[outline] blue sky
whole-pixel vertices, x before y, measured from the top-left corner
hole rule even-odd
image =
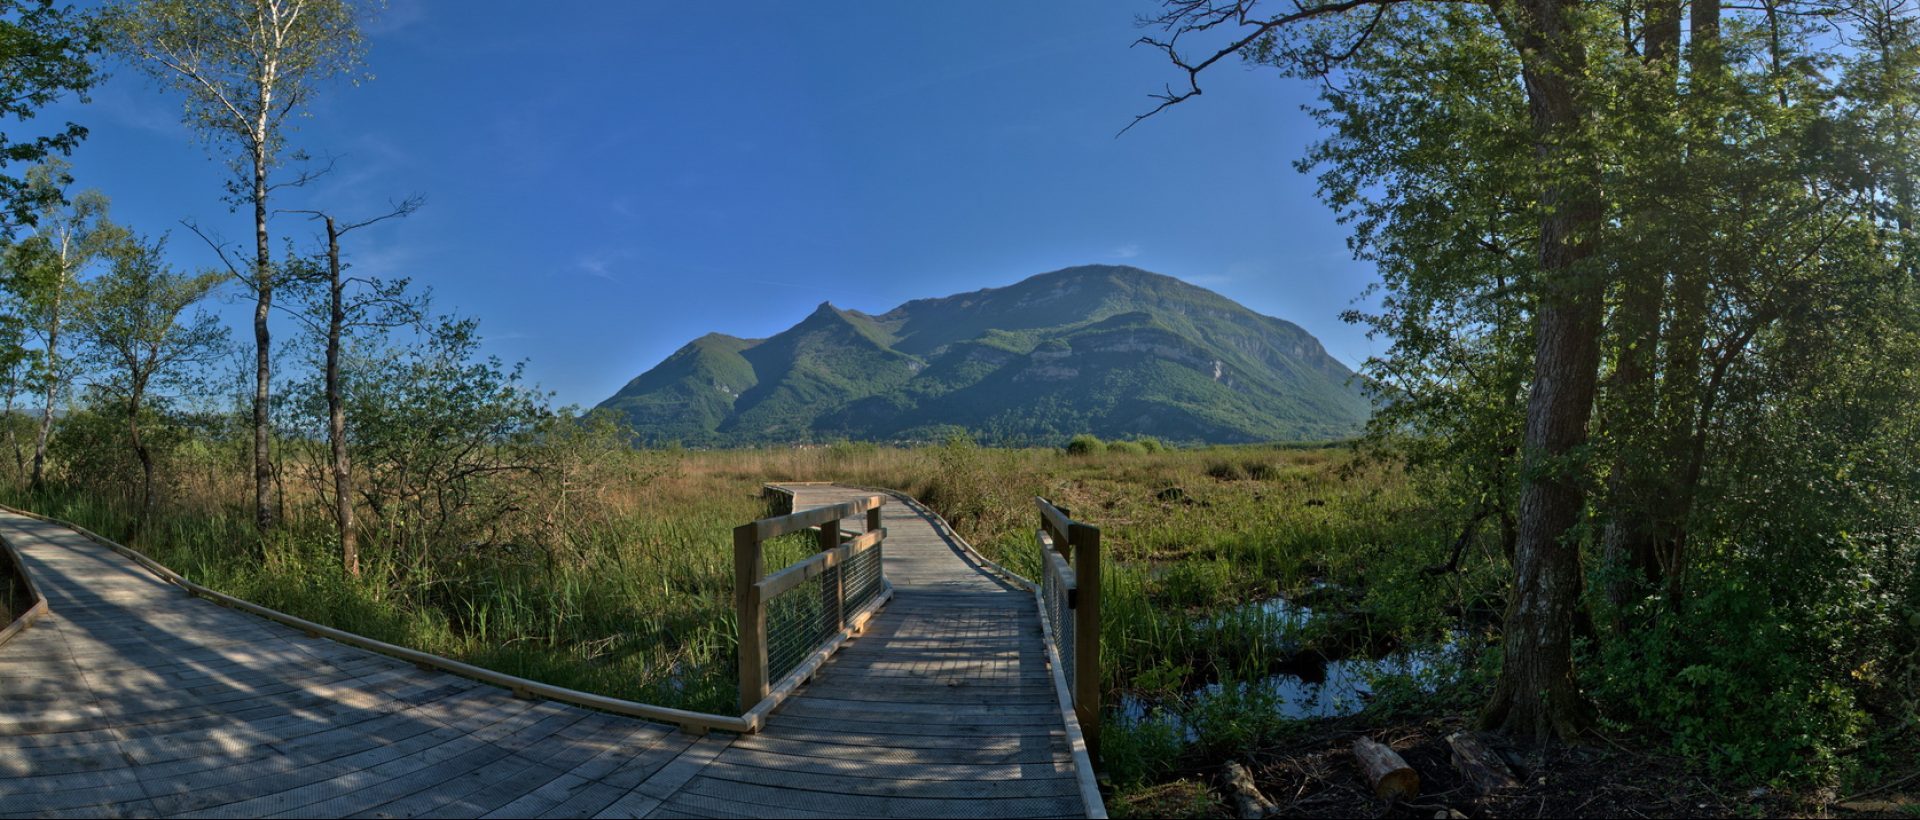
[[[329,87],[291,138],[295,146],[339,158],[334,174],[273,204],[362,216],[411,193],[428,199],[419,215],[349,235],[346,253],[360,274],[406,275],[434,288],[439,308],[479,316],[491,353],[528,363],[528,374],[562,403],[594,404],[692,338],[711,331],[763,337],[799,321],[820,301],[876,313],[913,299],[1009,284],[1033,274],[1081,263],[1125,263],[1180,277],[1307,328],[1351,366],[1379,346],[1337,318],[1375,277],[1345,251],[1345,232],[1292,165],[1315,136],[1302,107],[1314,89],[1269,71],[1221,65],[1203,95],[1115,138],[1158,88],[1180,79],[1158,51],[1129,47],[1152,3],[1078,0],[929,3],[524,3],[395,1],[369,29],[369,83]],[[225,161],[179,124],[179,101],[123,65],[89,104],[46,112],[88,124],[93,134],[73,158],[78,183],[110,194],[116,218],[146,233],[172,232],[171,252],[180,266],[211,266],[215,257],[179,224],[190,219],[237,243],[250,236],[250,214],[222,202]],[[317,248],[315,227],[293,215],[275,220],[275,235]],[[250,313],[236,289],[222,311],[241,327]]]

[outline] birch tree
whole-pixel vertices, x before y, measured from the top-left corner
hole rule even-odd
[[[218,359],[228,333],[210,313],[186,312],[211,294],[226,276],[218,273],[186,274],[169,270],[163,260],[164,241],[134,240],[119,244],[110,254],[110,268],[81,288],[81,306],[75,318],[75,332],[82,340],[87,359],[101,377],[95,386],[114,399],[124,411],[128,441],[142,471],[138,514],[134,531],[142,530],[154,506],[156,461],[143,432],[142,419],[155,390],[192,369]]]
[[[269,231],[269,197],[277,190],[311,180],[312,174],[275,177],[284,160],[301,158],[286,151],[286,134],[292,118],[305,112],[314,95],[330,80],[360,78],[364,43],[358,27],[363,10],[348,0],[141,0],[113,9],[107,19],[115,47],[148,74],[184,98],[184,122],[211,142],[235,150],[229,189],[234,204],[252,206],[254,255],[249,270],[232,272],[254,292],[255,379],[252,412],[256,525],[264,531],[274,525],[271,408],[271,336],[269,322],[277,281]]]
[[[21,293],[26,319],[41,342],[38,377],[42,403],[31,464],[30,485],[36,488],[44,486],[48,447],[53,428],[55,405],[71,384],[71,372],[61,353],[61,338],[80,273],[107,251],[129,240],[127,231],[108,220],[109,199],[93,188],[69,197],[65,191],[70,183],[65,162],[56,158],[28,171],[29,185],[47,205],[39,212],[33,237],[26,241],[36,249],[24,257],[37,260],[42,270]]]

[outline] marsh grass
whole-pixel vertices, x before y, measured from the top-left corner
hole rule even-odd
[[[431,557],[365,540],[366,575],[356,581],[339,570],[326,517],[318,506],[290,508],[286,526],[264,541],[254,534],[239,470],[226,482],[210,471],[181,477],[148,531],[130,536],[133,545],[198,582],[312,620],[514,674],[613,696],[719,713],[735,713],[735,626],[731,609],[731,528],[772,512],[758,491],[765,481],[813,480],[898,489],[929,503],[987,556],[1031,577],[1039,575],[1033,496],[1045,496],[1103,530],[1103,663],[1110,704],[1126,692],[1176,714],[1195,736],[1169,735],[1156,724],[1110,718],[1105,730],[1109,768],[1117,782],[1149,783],[1177,760],[1221,754],[1282,736],[1291,726],[1255,687],[1243,698],[1192,699],[1182,694],[1208,684],[1260,680],[1304,643],[1372,648],[1432,642],[1458,625],[1457,613],[1498,586],[1497,550],[1475,548],[1464,572],[1434,578],[1421,569],[1444,561],[1452,540],[1444,510],[1432,509],[1395,466],[1359,462],[1344,448],[1245,447],[1169,450],[1142,447],[1075,455],[1044,449],[987,449],[956,443],[911,449],[852,444],[791,449],[636,453],[667,465],[634,485],[597,487],[585,511],[559,524],[564,537],[492,546],[434,545]],[[15,489],[7,501],[122,538],[135,518],[127,505],[62,489],[33,495]],[[1257,602],[1328,592],[1348,616],[1283,633]],[[769,573],[802,559],[814,549],[804,532],[768,543]]]

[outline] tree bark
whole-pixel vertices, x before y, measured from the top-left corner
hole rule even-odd
[[[58,342],[60,326],[59,312],[60,308],[58,297],[56,297],[48,338],[47,351],[49,374],[44,396],[44,404],[38,429],[31,469],[30,487],[37,490],[45,487],[45,468],[54,413],[53,405],[57,398],[58,384]]]
[[[1664,583],[1669,602],[1677,602],[1685,587],[1681,567],[1688,538],[1687,530],[1700,477],[1707,423],[1702,411],[1712,401],[1702,372],[1703,348],[1706,343],[1709,284],[1715,276],[1716,256],[1709,248],[1694,264],[1678,267],[1673,275],[1671,331],[1665,347],[1660,415],[1667,436],[1665,452],[1686,456],[1672,459],[1667,483],[1659,489],[1664,503],[1655,523],[1654,578]],[[1691,40],[1687,54],[1690,76],[1688,100],[1688,162],[1705,162],[1718,137],[1713,101],[1720,90],[1723,68],[1720,0],[1694,0],[1690,9]]]
[[[1258,789],[1249,770],[1238,762],[1230,762],[1225,765],[1228,783],[1235,790],[1237,815],[1242,820],[1261,820],[1279,813],[1279,807]]]
[[[50,305],[49,326],[46,350],[48,372],[43,398],[43,409],[37,432],[29,486],[37,491],[45,486],[45,466],[53,421],[53,406],[61,385],[58,346],[61,327],[61,318],[68,273],[67,249],[63,240],[61,258],[61,273]]]
[[[142,480],[140,504],[130,535],[138,535],[145,530],[154,500],[154,462],[150,451],[143,439],[139,423],[139,412],[145,387],[136,381],[128,398],[128,424],[131,443],[142,470]]]
[[[271,422],[270,418],[271,340],[269,321],[273,295],[273,280],[267,219],[267,145],[264,136],[256,139],[253,149],[253,194],[256,248],[255,280],[256,300],[253,324],[256,344],[255,387],[253,406],[253,449],[257,530],[264,533],[273,527],[276,518],[273,500],[273,473],[271,461]]]
[[[1586,52],[1571,24],[1565,0],[1532,0],[1507,4],[1500,20],[1523,59],[1523,73],[1542,176],[1539,270],[1543,289],[1538,307],[1535,363],[1523,439],[1523,479],[1513,595],[1506,615],[1503,643],[1505,662],[1492,699],[1482,716],[1485,725],[1541,742],[1574,737],[1585,725],[1586,710],[1573,678],[1571,639],[1579,587],[1579,546],[1574,535],[1585,503],[1574,458],[1586,443],[1598,377],[1605,279],[1583,263],[1594,253],[1594,233],[1602,217],[1594,159],[1578,145],[1583,107],[1575,82],[1585,72]]]
[[[1687,256],[1676,247],[1658,261],[1649,253],[1641,266],[1626,269],[1620,309],[1615,313],[1617,354],[1609,389],[1608,439],[1613,453],[1606,489],[1606,517],[1601,536],[1601,560],[1608,571],[1602,591],[1616,613],[1624,610],[1646,585],[1659,581],[1655,550],[1656,532],[1670,460],[1660,433],[1656,376],[1666,296],[1667,260],[1684,260]],[[1652,0],[1647,8],[1644,60],[1659,79],[1649,102],[1669,112],[1676,103],[1682,8],[1681,0]],[[1667,177],[1661,170],[1671,159],[1655,152],[1664,146],[1644,145],[1647,173]],[[1663,217],[1655,213],[1641,224]]]
[[[1418,796],[1421,786],[1420,776],[1403,758],[1386,745],[1362,736],[1353,742],[1352,751],[1366,778],[1377,796],[1384,800],[1410,800]]]
[[[325,379],[329,421],[329,441],[334,492],[334,516],[339,533],[342,565],[349,576],[357,578],[360,574],[352,501],[352,484],[345,428],[345,415],[340,366],[342,330],[346,320],[344,289],[340,259],[339,231],[333,218],[328,215],[325,219],[329,245],[330,297]]]
[[[1446,739],[1452,751],[1452,763],[1455,769],[1471,782],[1479,793],[1485,795],[1496,794],[1521,787],[1511,770],[1497,753],[1472,734],[1457,732],[1449,735]]]

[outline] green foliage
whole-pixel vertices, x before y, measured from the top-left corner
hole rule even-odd
[[[344,369],[343,379],[349,425],[348,434],[358,468],[358,483],[369,505],[369,523],[385,541],[415,558],[405,570],[431,573],[426,565],[451,558],[434,547],[456,543],[466,552],[502,548],[509,518],[528,513],[528,501],[513,483],[496,480],[507,475],[537,475],[544,450],[527,446],[549,417],[541,396],[522,384],[521,366],[506,366],[496,358],[480,356],[476,321],[453,319],[434,324],[417,340],[386,351],[365,343]],[[602,424],[594,429],[602,439],[611,435]],[[324,418],[324,408],[315,404],[309,412]],[[317,399],[321,391],[310,387],[303,394]]]
[[[62,417],[59,435],[51,440],[50,451],[51,458],[61,466],[60,477],[65,484],[79,491],[107,498],[134,498],[141,479],[141,467],[128,441],[126,408],[121,404],[108,399]],[[165,465],[173,461],[176,452],[190,440],[188,431],[177,424],[178,418],[149,404],[141,409],[141,421],[147,444],[155,458]]]
[[[1064,448],[1067,455],[1082,456],[1098,455],[1108,450],[1108,445],[1096,436],[1089,434],[1078,434],[1071,439]]]
[[[1113,441],[1106,445],[1106,452],[1118,455],[1143,455],[1148,451],[1145,447],[1136,441]]]
[[[229,141],[244,154],[258,156],[235,163],[234,193],[242,200],[253,195],[252,172],[264,173],[279,162],[287,117],[302,115],[321,85],[341,78],[356,79],[365,45],[359,27],[361,7],[345,0],[309,0],[297,5],[251,0],[135,0],[111,7],[102,20],[109,45],[158,82],[179,93],[185,102],[184,122],[210,140]]]
[[[1248,477],[1245,467],[1241,462],[1227,459],[1216,459],[1209,461],[1204,471],[1207,476],[1222,481],[1234,481],[1243,480]]]
[[[0,74],[0,118],[25,123],[35,117],[41,109],[69,95],[82,97],[102,76],[92,62],[100,44],[94,18],[69,6],[58,6],[51,0],[0,0],[0,43],[4,43],[8,70]],[[34,225],[41,213],[62,203],[58,185],[37,184],[30,174],[26,179],[0,172],[0,237],[11,240],[20,227]],[[39,163],[56,154],[69,154],[87,134],[86,128],[70,122],[52,134],[17,140],[15,128],[0,136],[0,170],[20,163]]]
[[[1660,59],[1642,6],[1547,4],[1566,25],[1544,37],[1482,5],[1399,4],[1372,14],[1317,13],[1259,36],[1241,56],[1322,82],[1322,139],[1302,162],[1383,280],[1377,309],[1348,314],[1389,343],[1364,369],[1381,400],[1364,453],[1409,468],[1411,481],[1434,505],[1432,531],[1413,552],[1444,568],[1443,532],[1454,529],[1461,546],[1523,547],[1522,485],[1550,479],[1588,499],[1576,525],[1563,534],[1588,577],[1582,602],[1595,624],[1578,669],[1602,712],[1618,723],[1662,731],[1713,768],[1743,779],[1826,780],[1846,765],[1838,750],[1869,742],[1863,727],[1911,720],[1920,668],[1911,629],[1920,476],[1899,456],[1920,444],[1913,361],[1920,352],[1920,294],[1914,291],[1916,149],[1909,136],[1920,102],[1920,17],[1909,7],[1847,2],[1808,18],[1715,4],[1726,26],[1689,28]],[[1537,355],[1584,350],[1577,379],[1599,378],[1589,439],[1553,443],[1571,456],[1527,467],[1526,431],[1552,427],[1538,398],[1570,376],[1533,384]],[[1592,289],[1593,330],[1535,338],[1564,303],[1566,276]],[[1417,611],[1417,586],[1376,562],[1366,599],[1377,610]],[[1249,461],[1221,460],[1206,471],[1217,479],[1285,483]],[[1176,30],[1209,32],[1204,10],[1173,3]],[[1577,270],[1554,254],[1547,230],[1572,230]],[[1577,112],[1570,122],[1550,116],[1554,104]]]

